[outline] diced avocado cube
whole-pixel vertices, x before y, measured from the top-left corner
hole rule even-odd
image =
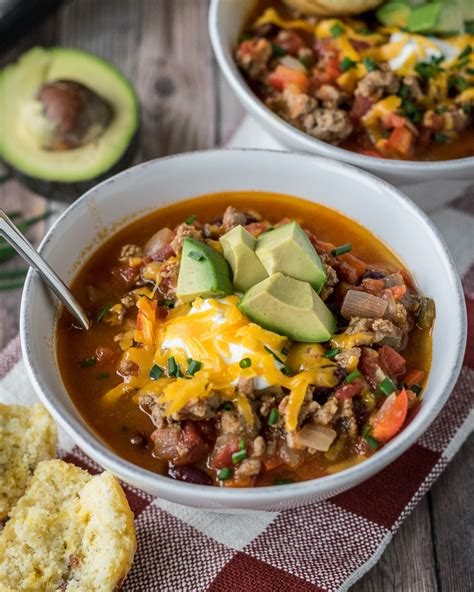
[[[402,1],[392,1],[382,5],[376,12],[376,15],[379,21],[386,26],[406,27],[411,10],[411,8],[407,3]]]
[[[442,3],[431,3],[412,9],[408,18],[407,27],[410,32],[423,32],[433,30],[437,25],[442,6]]]
[[[461,33],[463,30],[464,25],[462,0],[444,0],[444,1],[435,26],[430,32],[446,35],[455,35]],[[474,0],[470,0],[471,3],[474,7]]]
[[[233,293],[233,289],[228,265],[223,256],[205,243],[189,238],[184,238],[177,288],[177,296],[183,302],[189,302],[198,297],[208,298],[224,296]]]
[[[326,280],[325,270],[317,253],[304,231],[296,222],[292,221],[273,230],[263,233],[257,240],[256,254],[269,275],[279,272],[296,279],[309,282],[319,294]]]
[[[317,343],[329,340],[336,328],[336,321],[331,312],[313,289],[309,283],[292,278],[280,273],[276,273],[250,289],[244,296],[239,305],[240,309],[249,319],[267,329],[286,336],[296,341]]]
[[[267,277],[267,274],[262,264],[255,253],[255,249],[257,241],[245,228],[240,225],[235,227],[225,234],[219,239],[223,248],[224,256],[231,268],[233,276],[233,282],[235,290],[244,292]]]

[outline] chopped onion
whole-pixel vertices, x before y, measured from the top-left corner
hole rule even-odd
[[[284,55],[280,60],[280,63],[291,69],[302,72],[306,73],[306,69],[304,65],[297,59],[294,57],[288,55]]]
[[[336,431],[331,428],[317,424],[306,424],[303,428],[294,434],[294,443],[299,448],[306,448],[325,452],[328,451],[331,445],[337,436]]]
[[[354,290],[349,290],[346,294],[341,310],[341,313],[344,318],[349,319],[356,317],[377,319],[383,317],[388,306],[388,302],[381,298],[368,293]]]
[[[163,247],[170,244],[174,237],[174,233],[168,228],[163,228],[158,231],[145,243],[144,250],[145,254],[151,256],[157,252]]]

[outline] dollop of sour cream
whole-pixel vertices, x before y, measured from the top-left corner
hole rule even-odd
[[[399,32],[391,34],[389,43],[394,43],[406,40],[399,54],[388,62],[392,70],[397,70],[403,67],[409,58],[415,55],[418,62],[428,61],[433,57],[438,57],[443,56],[444,60],[448,62],[455,59],[459,53],[459,49],[447,42],[435,37],[428,36],[422,41],[419,36],[414,36]]]

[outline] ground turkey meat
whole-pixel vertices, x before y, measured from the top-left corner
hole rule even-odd
[[[310,114],[305,117],[303,124],[305,131],[317,139],[334,144],[339,143],[350,135],[353,128],[347,113],[340,109],[331,109],[317,108]]]
[[[290,86],[283,92],[283,96],[286,106],[286,114],[290,120],[297,119],[302,116],[310,114],[317,106],[317,101],[308,95],[300,92],[295,92],[295,89]]]
[[[226,230],[229,230],[239,225],[246,225],[246,215],[230,205],[225,211],[223,218],[223,225]]]
[[[187,237],[192,238],[196,240],[202,240],[202,232],[191,225],[184,223],[178,226],[176,230],[176,234],[174,238],[171,242],[171,247],[176,254],[180,253],[182,249],[184,240]]]
[[[409,98],[410,98],[416,101],[420,101],[425,98],[418,79],[414,76],[405,76],[403,80],[403,84],[409,88]]]
[[[331,85],[327,84],[323,84],[320,88],[316,90],[315,95],[322,103],[324,107],[329,108],[334,108],[338,107],[346,101],[348,97],[348,95],[335,87]]]
[[[237,62],[240,68],[246,72],[251,79],[256,80],[262,77],[267,72],[267,64],[272,54],[272,47],[269,41],[263,38],[256,38],[247,40],[240,44],[237,50],[236,55]]]
[[[400,86],[400,81],[394,73],[390,71],[375,70],[370,72],[360,80],[355,91],[355,95],[371,99],[378,102],[385,94],[388,95],[396,94],[399,90]]]

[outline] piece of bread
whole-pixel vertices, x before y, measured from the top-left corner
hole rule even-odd
[[[349,15],[356,15],[373,9],[382,3],[382,0],[285,0],[288,5],[304,14],[327,17]]]
[[[29,481],[38,463],[55,457],[57,446],[57,430],[54,422],[44,407],[39,403],[30,407],[0,404],[0,521],[4,520],[13,506],[25,491]]]
[[[71,592],[111,592],[118,589],[131,567],[136,547],[136,541],[133,516],[123,491],[116,478],[108,472],[93,476],[74,465],[58,460],[49,460],[39,464],[24,495],[11,512],[11,517],[0,536],[0,591],[6,590],[44,592],[66,591]]]

